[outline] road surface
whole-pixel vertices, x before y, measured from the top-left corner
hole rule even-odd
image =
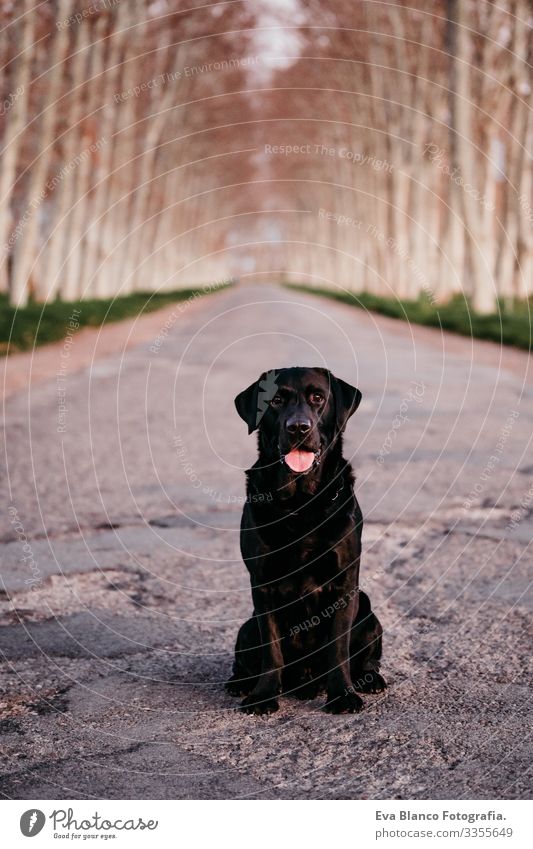
[[[59,374],[8,397],[4,410],[5,461],[0,612],[1,693],[0,698],[1,792],[5,798],[525,798],[531,792],[531,596],[528,591],[533,520],[532,391],[525,352],[499,352],[498,347],[381,318],[328,300],[269,285],[242,285],[165,311],[155,338],[80,365],[76,359],[76,337],[55,347]],[[321,712],[319,700],[305,704],[285,697],[277,714],[267,719],[240,715],[222,685],[229,675],[236,631],[251,610],[248,576],[239,556],[238,529],[244,490],[243,470],[254,461],[255,441],[234,411],[233,397],[264,370],[287,365],[325,365],[361,389],[364,401],[348,427],[345,448],[357,471],[357,494],[365,515],[362,581],[385,628],[383,672],[390,685],[385,694],[365,697],[365,709],[360,715],[334,717]]]

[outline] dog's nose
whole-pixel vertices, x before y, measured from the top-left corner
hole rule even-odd
[[[287,432],[291,435],[296,436],[296,435],[305,436],[311,429],[311,421],[307,418],[300,415],[292,416],[287,420],[286,425]]]

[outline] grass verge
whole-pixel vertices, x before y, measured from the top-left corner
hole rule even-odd
[[[391,317],[422,325],[436,327],[470,337],[474,337],[524,349],[531,350],[533,317],[533,299],[517,302],[511,307],[502,302],[499,306],[499,312],[488,315],[480,315],[473,312],[467,300],[461,296],[457,296],[445,304],[434,305],[424,294],[417,300],[403,300],[379,297],[368,293],[352,293],[341,290],[324,289],[294,284],[285,284],[288,288],[326,297]]]
[[[221,289],[231,284],[222,284],[211,287],[207,286],[197,289],[188,289],[165,292],[138,292],[120,297],[105,299],[90,299],[66,302],[58,300],[46,304],[31,302],[25,307],[17,309],[9,305],[6,295],[0,295],[0,356],[31,349],[36,346],[62,339],[67,334],[85,327],[97,327],[110,322],[115,322],[159,309],[173,303],[190,300]]]

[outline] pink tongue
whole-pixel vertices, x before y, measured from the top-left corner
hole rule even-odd
[[[314,461],[315,456],[313,452],[294,449],[292,451],[285,455],[284,460],[291,470],[295,472],[304,472],[311,468]]]

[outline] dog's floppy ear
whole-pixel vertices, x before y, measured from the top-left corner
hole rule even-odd
[[[335,403],[337,427],[340,434],[342,433],[348,420],[357,409],[360,403],[362,396],[360,390],[344,381],[330,374],[331,387],[333,394]]]
[[[248,433],[250,434],[257,429],[264,414],[268,408],[272,399],[277,391],[277,377],[279,372],[275,370],[270,370],[267,372],[263,372],[258,380],[236,396],[235,401],[235,406],[239,415],[248,425]]]
[[[259,379],[237,395],[234,401],[236,409],[239,415],[248,425],[248,433],[251,434],[258,426],[257,416],[258,404]]]

